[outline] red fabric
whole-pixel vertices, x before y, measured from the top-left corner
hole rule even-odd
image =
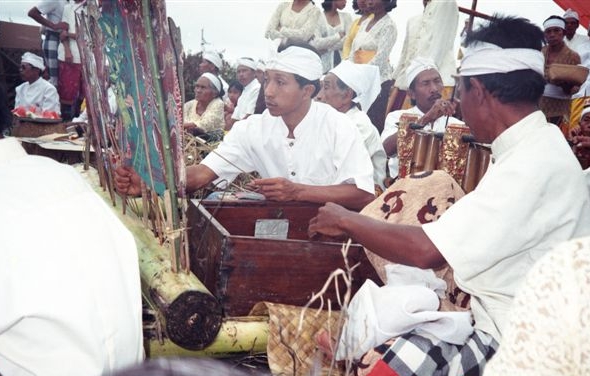
[[[586,0],[554,0],[555,3],[565,10],[569,8],[573,9],[579,14],[580,18],[580,25],[584,27],[584,28],[588,28],[590,21],[590,1]]]
[[[59,61],[59,68],[58,91],[60,98],[60,102],[67,104],[74,104],[75,101],[81,97],[81,86],[82,80],[81,76],[82,72],[82,68],[81,64],[67,63],[68,62]]]
[[[375,365],[368,375],[369,376],[399,376],[397,372],[390,368],[388,364],[381,359],[375,364]]]

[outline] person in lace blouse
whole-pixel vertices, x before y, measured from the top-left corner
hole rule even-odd
[[[348,13],[340,11],[346,6],[346,0],[323,0],[322,5],[324,10],[323,15],[319,20],[316,34],[310,43],[321,55],[324,74],[339,64],[342,59],[342,48],[348,31],[352,23],[352,16]]]
[[[380,134],[383,129],[386,113],[385,113],[390,89],[393,83],[392,78],[392,68],[390,64],[389,58],[397,37],[397,28],[395,23],[388,13],[396,7],[396,0],[367,0],[367,9],[374,17],[365,19],[361,24],[351,46],[351,52],[348,59],[356,63],[364,63],[378,66],[380,70],[381,92],[367,113]]]
[[[265,33],[265,37],[273,40],[278,38],[284,43],[288,40],[291,42],[309,42],[314,36],[319,20],[322,15],[320,10],[309,0],[292,0],[294,1],[282,2],[278,5],[269,22]]]
[[[195,86],[195,99],[191,100],[184,104],[184,128],[194,135],[199,136],[225,127],[224,108],[224,104],[222,100],[224,93],[221,82],[218,77],[210,73],[204,73],[199,77]]]
[[[588,341],[590,337],[590,264],[590,237],[583,237],[566,242],[558,246],[536,264],[527,275],[525,282],[516,296],[508,325],[498,352],[492,359],[485,369],[484,376],[507,375],[533,375],[537,376],[550,375],[590,375],[590,345]]]

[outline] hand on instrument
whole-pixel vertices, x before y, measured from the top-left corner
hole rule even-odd
[[[284,178],[280,177],[276,178],[255,179],[249,184],[249,188],[255,190],[259,193],[263,194],[267,199],[277,201],[296,201],[300,190],[299,185]]]
[[[430,110],[420,119],[419,119],[418,123],[423,125],[427,124],[432,123],[442,116],[451,116],[456,112],[457,103],[453,101],[438,99],[434,104]]]
[[[342,230],[340,229],[339,224],[344,217],[350,213],[348,210],[341,206],[333,203],[328,202],[325,206],[319,208],[317,216],[311,219],[309,223],[308,234],[311,238],[315,237],[317,234],[321,234],[333,237],[340,237],[347,234]]]
[[[115,179],[115,188],[120,194],[134,196],[139,196],[141,193],[141,178],[133,168],[128,166],[118,166],[115,170],[114,181]]]

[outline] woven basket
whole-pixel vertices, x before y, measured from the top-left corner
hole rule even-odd
[[[562,81],[570,83],[577,85],[580,85],[585,82],[588,75],[589,69],[583,66],[576,65],[560,64],[555,63],[548,66],[547,71],[547,76],[548,80],[552,82],[557,81]]]
[[[42,136],[56,133],[61,134],[67,134],[65,123],[45,123],[30,121],[18,120],[14,122],[14,127],[11,132],[11,135],[15,137],[30,137],[34,138]]]
[[[323,329],[329,329],[334,334],[337,330],[337,324],[339,316],[339,312],[318,311],[317,309],[307,309],[303,317],[302,329],[298,332],[301,314],[303,307],[278,304],[267,302],[260,302],[254,306],[249,315],[261,316],[269,315],[269,334],[267,346],[268,364],[273,375],[332,375],[337,376],[345,374],[341,369],[334,369],[329,373],[329,365],[326,361],[322,362],[323,354],[317,349],[315,338],[316,334]],[[317,372],[320,366],[322,371]]]

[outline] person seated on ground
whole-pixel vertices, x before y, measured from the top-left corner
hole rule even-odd
[[[226,127],[230,129],[236,121],[245,119],[252,114],[254,114],[256,103],[261,86],[259,81],[256,78],[256,63],[253,59],[245,57],[238,59],[238,64],[236,72],[237,79],[244,87],[243,91],[238,100],[237,104],[231,117],[229,127],[226,123]]]
[[[204,51],[202,54],[202,58],[199,67],[199,72],[201,75],[208,72],[218,77],[222,83],[222,87],[227,96],[229,87],[227,82],[223,78],[221,74],[221,70],[223,66],[223,61],[221,57],[217,52],[213,51]],[[228,99],[225,96],[224,99]]]
[[[210,138],[218,139],[222,138],[225,124],[224,115],[224,104],[222,98],[224,94],[221,82],[218,77],[210,73],[203,73],[198,79],[194,87],[195,98],[185,103],[183,108],[184,118],[183,128],[194,136],[198,136],[209,142]]]
[[[443,133],[448,124],[462,124],[463,122],[453,117],[457,106],[456,101],[443,99],[442,95],[444,87],[443,81],[434,62],[430,59],[421,57],[413,59],[406,71],[406,82],[409,82],[408,93],[414,106],[405,110],[399,110],[389,113],[386,118],[384,127],[381,137],[386,154],[390,157],[388,164],[390,176],[394,178],[398,176],[399,166],[397,155],[397,139],[398,123],[402,114],[412,114],[420,116],[416,123],[425,126],[425,129]]]
[[[367,115],[363,110],[368,109],[380,92],[380,85],[379,70],[376,66],[364,64],[355,64],[349,61],[343,61],[336,67],[326,74],[323,80],[321,94],[318,95],[321,101],[329,104],[339,111],[346,114],[356,125],[362,137],[373,164],[373,176],[376,189],[383,190],[387,157],[380,140],[378,132]]]
[[[583,109],[581,116],[579,130],[576,134],[572,139],[573,147],[573,151],[580,163],[583,169],[586,169],[590,167],[590,106]]]
[[[265,93],[267,109],[263,114],[250,116],[246,120],[237,122],[214,152],[209,154],[200,164],[187,167],[186,188],[189,193],[212,183],[232,182],[239,173],[256,171],[264,178],[253,180],[253,187],[270,200],[283,201],[304,201],[316,203],[335,202],[353,209],[360,209],[374,198],[373,175],[371,161],[357,129],[348,117],[329,106],[312,100],[318,90],[322,67],[320,58],[310,46],[288,45],[278,51],[267,63]],[[140,177],[129,167],[116,168],[115,180],[117,189],[121,194],[140,195]]]
[[[27,52],[22,55],[20,69],[20,73],[21,77],[25,82],[16,87],[15,108],[23,107],[28,111],[32,105],[37,110],[37,115],[41,115],[42,111],[53,111],[60,115],[60,106],[59,97],[56,87],[41,77],[42,73],[45,68],[43,58],[30,52]]]
[[[142,303],[137,248],[133,237],[105,202],[72,167],[45,157],[27,155],[17,139],[12,137],[2,138],[4,124],[0,122],[0,231],[0,303],[0,375],[110,375],[116,370],[139,363],[143,360]]]
[[[227,99],[225,99],[224,108],[225,129],[228,130],[230,129],[232,124],[231,117],[236,106],[239,98],[243,92],[244,88],[240,82],[236,80],[234,80],[229,83],[227,95]]]
[[[516,295],[502,342],[497,353],[484,370],[484,376],[505,375],[541,376],[566,375],[590,375],[590,364],[586,361],[590,355],[590,345],[587,339],[590,335],[590,269],[590,236],[571,240],[559,245],[534,265],[527,275],[525,281]]]
[[[559,129],[546,121],[544,114],[538,108],[538,101],[543,92],[543,33],[537,26],[522,18],[494,16],[491,20],[467,37],[465,56],[461,64],[458,90],[465,121],[477,141],[491,144],[493,162],[475,189],[456,202],[435,221],[421,226],[402,225],[384,222],[349,211],[331,202],[319,209],[318,215],[310,220],[309,235],[348,236],[376,254],[392,262],[427,269],[447,265],[453,269],[455,282],[460,289],[471,295],[471,310],[474,321],[474,331],[464,344],[450,344],[439,339],[410,332],[395,339],[392,345],[379,350],[383,355],[369,374],[389,375],[470,374],[480,374],[500,344],[515,293],[531,266],[555,245],[572,238],[590,235],[590,199],[583,172]],[[330,339],[325,331],[318,336],[319,345],[330,351]]]

